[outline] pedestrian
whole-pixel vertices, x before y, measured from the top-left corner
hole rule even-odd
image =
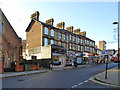
[[[98,57],[97,59],[97,65],[98,63]]]
[[[52,70],[52,64],[50,60],[49,63],[49,70]]]
[[[77,67],[77,63],[75,59],[74,62],[74,66]]]

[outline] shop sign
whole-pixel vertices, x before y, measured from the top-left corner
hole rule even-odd
[[[75,52],[71,51],[67,51],[67,56],[74,56],[75,54]]]
[[[83,55],[83,53],[77,53],[74,55],[82,57]]]
[[[85,52],[83,52],[83,57],[89,57],[89,54]]]
[[[63,54],[56,53],[52,53],[52,55],[61,55]]]

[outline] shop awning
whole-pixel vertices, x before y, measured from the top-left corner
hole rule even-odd
[[[83,53],[77,53],[74,55],[81,57],[83,56]]]

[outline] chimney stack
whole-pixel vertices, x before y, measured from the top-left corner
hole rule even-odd
[[[31,15],[31,20],[33,19],[37,19],[35,20],[39,21],[39,12],[37,11]]]
[[[65,25],[65,23],[63,22],[61,22],[57,24],[56,27],[60,29],[64,29]]]
[[[47,20],[46,19],[45,23],[53,26],[54,19],[52,18]]]
[[[86,36],[86,31],[84,31],[79,33],[81,34],[79,35]]]
[[[76,29],[72,31],[74,32],[73,33],[80,35],[80,29]]]
[[[66,30],[72,32],[73,32],[73,28],[75,27],[71,26],[69,27],[67,27]]]

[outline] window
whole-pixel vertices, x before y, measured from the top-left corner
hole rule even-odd
[[[62,33],[59,33],[59,39],[62,39]]]
[[[66,35],[64,33],[64,40],[66,40]]]
[[[83,46],[81,46],[81,51],[83,51]]]
[[[89,40],[87,40],[87,45],[89,45]]]
[[[89,51],[89,47],[87,47],[87,51]]]
[[[44,38],[44,46],[48,45],[48,39],[46,38]]]
[[[63,44],[65,49],[66,49],[66,43]]]
[[[44,29],[44,34],[47,34],[48,36],[48,28],[46,26]]]
[[[73,36],[73,42],[75,42],[75,36]]]
[[[80,38],[78,38],[78,43],[80,43]]]
[[[92,42],[90,40],[90,46],[92,46]]]
[[[73,44],[73,50],[75,50],[75,44]]]
[[[58,44],[60,47],[62,43],[60,42],[58,42]]]
[[[81,44],[83,44],[83,39],[81,39]]]
[[[70,45],[70,49],[72,49],[72,44],[70,42],[69,47]]]
[[[72,40],[72,36],[70,34],[69,39],[71,42]]]
[[[80,51],[80,45],[78,45],[78,51]]]
[[[54,44],[54,40],[51,40],[51,44]]]
[[[54,36],[54,31],[55,30],[51,29],[51,36],[55,37]]]

